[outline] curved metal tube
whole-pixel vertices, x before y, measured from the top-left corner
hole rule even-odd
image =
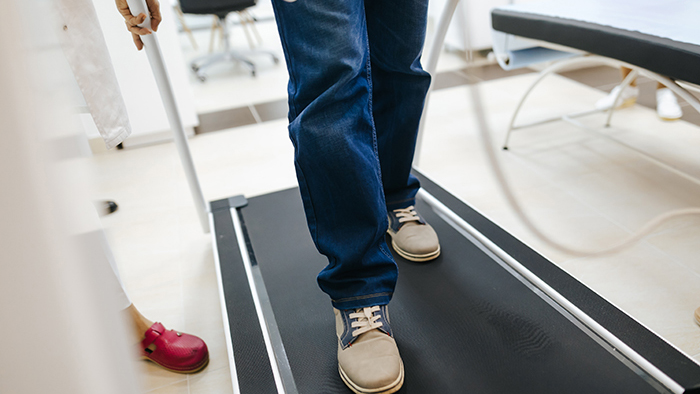
[[[509,124],[505,140],[503,145],[503,149],[508,149],[509,139],[512,131],[516,129],[515,124],[516,119],[525,101],[534,88],[548,75],[569,66],[576,64],[607,65],[611,67],[624,67],[632,69],[632,72],[622,81],[621,86],[626,87],[639,75],[643,75],[660,83],[667,87],[684,100],[697,111],[700,113],[700,101],[683,87],[673,80],[669,78],[625,62],[613,59],[595,55],[586,55],[586,56],[563,60],[556,62],[540,72],[539,76],[529,87],[519,102]],[[605,126],[609,127],[614,109],[619,101],[622,90],[621,88],[615,100],[615,105],[609,111]]]
[[[529,87],[519,102],[509,124],[506,137],[503,145],[503,149],[507,149],[510,136],[513,129],[518,114],[528,96],[541,81],[547,76],[554,72],[574,64],[584,64],[589,63],[594,64],[603,63],[607,63],[607,58],[602,58],[590,56],[585,56],[581,57],[577,57],[563,60],[556,62],[540,72],[539,76],[537,78]]]
[[[428,55],[425,69],[431,76],[435,76],[439,55],[442,48],[447,31],[458,4],[460,0],[449,0],[444,8],[437,26],[437,30]],[[431,81],[425,100],[418,131],[414,157],[414,166],[418,165],[420,157],[420,153],[425,125],[427,109],[429,101],[429,97],[433,87],[433,81]]]

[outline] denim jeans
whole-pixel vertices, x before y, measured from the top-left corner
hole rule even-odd
[[[295,166],[309,229],[316,248],[330,261],[317,278],[320,288],[331,297],[333,305],[341,310],[389,303],[396,284],[398,269],[385,240],[387,225],[387,209],[404,208],[413,204],[420,183],[410,174],[419,123],[430,78],[419,63],[425,36],[428,0],[299,0],[292,2],[272,0],[290,77],[288,88],[289,102],[289,133],[295,149]]]

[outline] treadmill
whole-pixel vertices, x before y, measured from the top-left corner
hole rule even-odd
[[[677,349],[416,170],[422,186],[415,202],[423,217],[433,225],[441,240],[442,255],[429,263],[411,263],[394,254],[401,274],[391,304],[392,328],[405,366],[405,381],[399,393],[423,394],[442,393],[571,393],[700,393],[700,366]],[[155,34],[142,37],[175,137],[175,141],[203,229],[212,233],[233,393],[328,394],[351,393],[338,374],[336,356],[337,347],[332,306],[327,296],[318,288],[315,277],[327,263],[314,247],[307,228],[299,191],[293,188],[248,199],[240,195],[206,204],[202,194]],[[433,73],[447,27],[459,0],[450,0],[442,15],[426,68]],[[143,0],[128,0],[133,13],[148,12]],[[148,17],[141,25],[151,26]]]
[[[677,349],[422,174],[414,170],[422,185],[416,204],[423,217],[433,226],[441,239],[442,255],[428,264],[407,261],[394,253],[400,273],[390,310],[395,337],[405,365],[405,381],[400,393],[700,393],[700,366]],[[332,307],[328,298],[316,285],[316,276],[328,261],[316,251],[308,231],[299,191],[294,188],[246,199],[242,195],[212,202],[210,215],[234,393],[314,393],[322,394],[351,393],[338,374],[336,357],[337,345]]]

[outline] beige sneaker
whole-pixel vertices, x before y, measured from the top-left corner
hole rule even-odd
[[[389,325],[387,306],[383,305],[349,310],[339,310],[334,308],[338,341],[338,367],[340,375],[345,384],[354,392],[360,394],[389,394],[398,391],[402,386],[404,379],[404,371],[403,364]]]
[[[699,326],[700,324],[700,306],[699,308],[695,310],[694,317],[695,317],[695,321]]]
[[[422,262],[428,261],[437,258],[440,254],[440,247],[438,238],[433,228],[420,217],[415,210],[414,205],[407,208],[390,211],[388,215],[389,223],[388,232],[392,239],[392,246],[397,253],[404,258],[411,261]]]

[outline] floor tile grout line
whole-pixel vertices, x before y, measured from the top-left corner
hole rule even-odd
[[[617,83],[612,83],[601,85],[594,86],[590,85],[589,86],[595,87],[595,88],[606,92],[619,85],[619,82],[615,82]],[[579,81],[575,79],[570,77],[566,77],[568,78],[577,81]]]
[[[644,244],[659,252],[668,258],[679,266],[690,271],[696,277],[700,278],[700,272],[696,272],[698,271],[692,267],[687,266],[683,261],[664,250],[649,242],[653,234],[649,235],[639,242]]]
[[[252,103],[237,107],[205,112],[198,114],[201,117],[220,113],[236,111],[245,108],[247,108],[257,123],[264,123],[264,122],[258,112],[256,106],[273,104],[282,101],[287,101],[283,98],[257,103]],[[485,82],[489,80],[466,73],[464,69],[457,69],[455,70],[451,70],[440,72],[435,78],[435,79],[439,78],[439,75],[454,73],[465,78],[474,78],[480,82]],[[466,85],[468,85],[468,80],[463,83],[436,89],[437,90],[442,90],[442,89]],[[280,116],[265,121],[282,119],[287,116],[285,114],[280,114]],[[499,79],[511,76],[512,75],[504,75],[501,77],[490,79],[491,80]],[[203,134],[217,130],[208,130],[199,134]],[[224,130],[231,127],[228,127],[220,130]]]
[[[182,383],[182,382],[187,381],[188,377],[186,375],[185,377],[179,380],[169,383],[159,386],[152,388],[146,391],[142,392],[142,394],[146,394],[151,393],[157,390],[167,387]]]
[[[471,74],[466,68],[464,69],[457,70],[454,72],[468,80],[464,85],[468,85],[471,81],[473,78],[475,83],[485,82],[487,82],[478,76]]]
[[[263,122],[257,110],[253,104],[248,104],[248,109],[249,109],[257,124],[263,123]]]
[[[575,194],[566,190],[558,185],[558,182],[551,180],[543,174],[539,172],[536,168],[532,167],[528,161],[521,157],[516,155],[512,155],[517,159],[524,165],[534,172],[543,179],[545,179],[549,186],[554,187],[568,195],[573,199],[578,202],[590,209],[600,216],[604,218],[627,233],[632,234],[631,230],[601,212],[594,206],[582,200]]]
[[[272,121],[286,118],[286,113],[280,113],[278,116],[263,120],[256,108],[259,105],[267,105],[284,101],[284,99],[277,99],[255,104],[248,104],[244,106],[202,113],[198,116],[206,116],[213,115],[218,113],[234,111],[247,108],[254,119],[256,124],[264,123],[268,121]],[[469,85],[471,78],[476,82],[486,82],[512,76],[507,74],[494,78],[485,78],[470,74],[464,71],[466,69],[459,69],[455,70],[443,71],[437,75],[450,74],[451,73],[467,79],[467,81],[447,86],[436,88],[435,91],[462,86]],[[219,129],[202,131],[196,134],[202,134],[244,126],[247,126],[251,124],[241,124],[228,127],[221,128]],[[435,79],[439,78],[438,75]]]
[[[185,324],[185,315],[186,311],[185,304],[185,277],[183,267],[183,265],[187,263],[184,259],[178,259],[178,267],[180,282],[180,307],[182,318],[182,324],[185,329],[189,332],[189,328]],[[183,255],[182,243],[178,241],[178,250],[180,255]],[[187,393],[190,394],[189,381],[189,375],[185,375],[187,383]]]

